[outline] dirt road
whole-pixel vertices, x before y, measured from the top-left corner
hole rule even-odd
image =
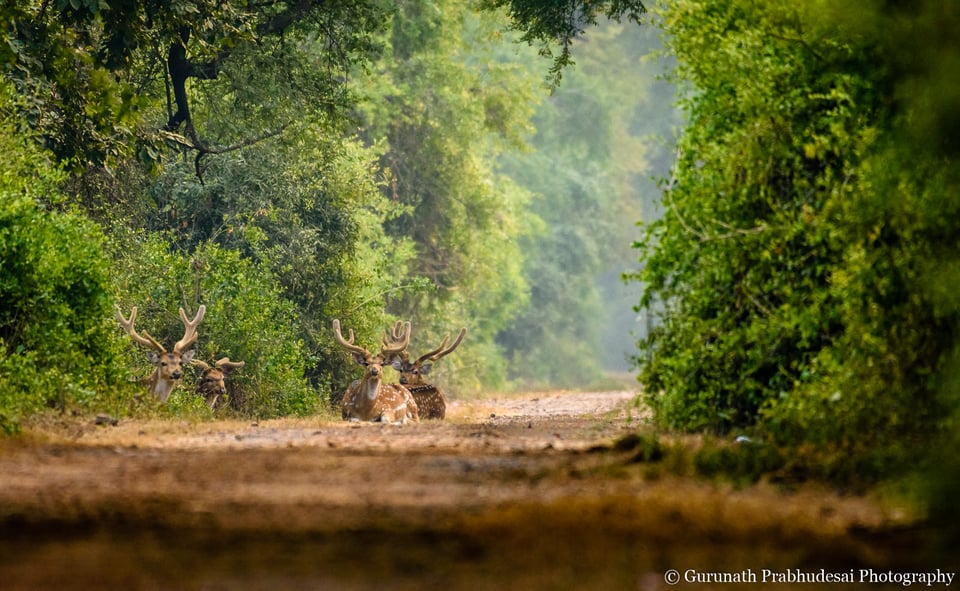
[[[871,499],[812,489],[783,492],[764,485],[737,491],[725,485],[677,478],[630,462],[609,447],[614,440],[643,426],[631,392],[556,393],[452,404],[446,421],[397,426],[314,420],[187,423],[125,421],[99,427],[90,420],[65,422],[20,440],[0,443],[0,589],[250,590],[347,589],[666,589],[667,572],[822,570],[844,572],[870,567],[910,566],[917,553],[904,554],[890,536],[879,539],[862,533],[888,533],[905,520],[897,509]],[[710,584],[699,588],[734,588],[738,585]],[[680,587],[699,586],[682,580]]]

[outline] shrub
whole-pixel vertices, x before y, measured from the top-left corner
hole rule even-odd
[[[646,226],[641,243],[645,293],[640,307],[663,312],[663,321],[640,346],[646,354],[638,358],[648,398],[661,425],[723,433],[735,428],[752,428],[779,445],[815,446],[832,464],[822,472],[832,478],[880,478],[910,468],[945,429],[956,403],[944,388],[960,318],[960,298],[956,298],[958,217],[956,145],[952,134],[940,135],[955,122],[956,77],[948,76],[956,41],[935,34],[955,18],[929,6],[907,14],[876,13],[869,20],[844,10],[819,12],[802,3],[765,4],[742,0],[707,3],[676,1],[667,9],[666,20],[682,78],[693,86],[684,100],[690,120],[680,141],[680,156],[664,197],[664,218]],[[893,27],[917,42],[893,44],[886,28]]]
[[[111,334],[110,312],[109,265],[101,249],[102,239],[98,227],[74,213],[52,211],[30,192],[44,183],[16,185],[24,181],[0,174],[0,428],[7,432],[15,432],[22,418],[46,407],[62,409],[74,404],[86,407],[117,403],[116,343]]]
[[[118,300],[126,313],[134,306],[138,307],[137,330],[145,330],[169,347],[183,335],[183,327],[176,310],[183,306],[191,316],[202,303],[208,310],[198,330],[197,358],[211,364],[223,356],[247,364],[228,378],[228,391],[233,408],[245,415],[265,418],[286,415],[307,415],[317,411],[320,403],[316,391],[307,384],[304,373],[307,356],[296,331],[297,327],[293,305],[282,297],[267,263],[257,264],[234,251],[209,243],[201,244],[191,255],[173,249],[163,232],[148,235],[132,234],[115,243],[118,275],[115,282]],[[152,371],[144,352],[131,344],[129,362],[138,377]]]

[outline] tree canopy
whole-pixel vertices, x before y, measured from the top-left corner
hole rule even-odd
[[[374,49],[371,39],[387,18],[386,6],[367,1],[229,2],[198,0],[163,2],[150,1],[114,4],[95,1],[9,2],[0,11],[6,25],[0,60],[4,73],[31,102],[25,124],[42,132],[46,144],[60,160],[82,166],[112,165],[132,155],[148,163],[161,158],[163,142],[170,142],[194,154],[198,176],[202,176],[201,159],[204,155],[229,152],[282,131],[296,121],[306,102],[321,103],[330,112],[346,109],[345,76]],[[208,90],[201,82],[217,80],[222,101],[232,106],[235,126],[231,133],[215,134],[205,127],[211,114],[197,107],[198,96]],[[269,80],[270,95],[250,94],[251,88],[265,88]],[[262,80],[260,86],[247,84],[254,73]]]

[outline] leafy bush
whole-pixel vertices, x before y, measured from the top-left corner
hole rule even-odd
[[[6,154],[0,166],[0,428],[7,432],[16,431],[22,418],[45,407],[64,409],[69,405],[94,406],[114,404],[118,377],[115,361],[118,352],[111,334],[110,313],[109,264],[102,251],[102,235],[97,227],[74,212],[53,210],[52,206],[63,199],[55,191],[61,176],[46,164],[43,154],[15,135],[11,121],[0,120],[0,152]]]
[[[692,85],[684,101],[689,117],[675,171],[666,188],[663,219],[646,226],[641,242],[643,270],[635,276],[647,285],[640,307],[663,311],[661,324],[641,346],[646,354],[638,357],[648,397],[660,423],[684,429],[723,431],[754,426],[779,444],[814,444],[838,462],[828,472],[839,476],[854,471],[878,477],[908,466],[945,429],[956,403],[945,391],[944,371],[955,348],[960,306],[954,287],[957,281],[958,185],[955,141],[941,136],[956,116],[945,96],[956,96],[960,85],[942,82],[956,42],[937,35],[946,17],[930,7],[908,14],[874,14],[872,20],[842,9],[818,12],[799,2],[771,5],[744,0],[708,3],[676,2],[664,13],[681,80]],[[915,42],[892,44],[886,29],[894,28]]]

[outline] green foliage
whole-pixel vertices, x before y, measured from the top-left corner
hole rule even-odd
[[[247,362],[245,367],[228,376],[228,390],[232,406],[247,416],[268,418],[285,415],[308,415],[316,412],[320,404],[316,391],[309,387],[304,377],[306,353],[297,334],[293,304],[283,298],[267,263],[256,264],[238,253],[211,243],[200,244],[190,256],[173,248],[161,233],[147,235],[133,234],[115,244],[115,287],[119,304],[126,316],[134,305],[138,307],[137,329],[151,334],[168,348],[183,336],[183,327],[176,310],[182,306],[191,318],[200,304],[206,305],[207,312],[198,330],[197,358],[212,364],[221,357]],[[131,377],[140,378],[150,374],[153,370],[143,349],[127,341],[128,352],[126,367],[133,368]],[[188,391],[193,387],[188,383],[180,388]]]
[[[0,430],[14,433],[23,417],[49,406],[61,410],[74,405],[100,406],[117,402],[109,399],[119,379],[114,369],[117,352],[110,331],[109,266],[102,252],[100,229],[73,211],[53,211],[49,204],[60,200],[53,192],[61,176],[47,161],[44,155],[16,136],[9,118],[0,119],[0,150],[7,156],[0,165]]]
[[[298,3],[258,3],[205,0],[165,2],[146,1],[118,3],[94,1],[48,2],[6,2],[0,10],[4,28],[0,35],[0,70],[26,99],[21,120],[24,128],[39,131],[59,162],[69,163],[79,173],[87,166],[117,167],[134,158],[152,167],[162,162],[165,139],[213,154],[253,141],[265,128],[272,132],[296,120],[300,112],[314,105],[345,117],[345,72],[375,49],[369,39],[382,27],[384,6],[379,1],[351,0]],[[206,139],[205,119],[219,111],[243,114],[229,127]],[[209,94],[187,90],[175,98],[193,102],[186,108],[171,103],[170,92],[177,93],[176,78],[185,76]],[[189,119],[185,137],[173,135],[181,126],[171,123],[175,112]],[[250,86],[244,83],[252,76],[263,78],[263,84]],[[185,63],[175,62],[173,55],[186,54]]]
[[[644,3],[638,0],[610,0],[597,2],[588,0],[570,0],[547,2],[536,0],[481,0],[480,5],[488,9],[506,9],[513,28],[522,32],[521,41],[539,46],[540,55],[553,58],[554,62],[550,70],[549,79],[553,86],[559,85],[563,69],[574,63],[572,56],[571,47],[590,25],[596,26],[601,16],[620,21],[623,17],[634,23],[639,23],[646,10]],[[559,43],[560,55],[554,55],[554,48]]]
[[[952,143],[916,124],[931,118],[949,126],[951,108],[917,87],[943,89],[943,59],[929,56],[931,43],[940,45],[936,55],[955,55],[955,42],[935,33],[955,14],[942,14],[934,2],[911,14],[858,13],[794,3],[771,5],[747,0],[709,3],[674,2],[663,13],[671,48],[679,60],[678,78],[692,87],[683,100],[688,116],[674,173],[666,185],[663,219],[643,227],[641,271],[634,277],[646,283],[641,308],[663,311],[659,328],[642,344],[642,378],[659,422],[674,427],[723,431],[756,424],[775,441],[791,444],[812,442],[842,459],[833,474],[854,468],[878,476],[904,466],[936,436],[955,406],[943,396],[943,371],[955,345],[958,305],[950,286],[956,281],[957,181]],[[906,33],[895,45],[889,39],[889,26]]]

